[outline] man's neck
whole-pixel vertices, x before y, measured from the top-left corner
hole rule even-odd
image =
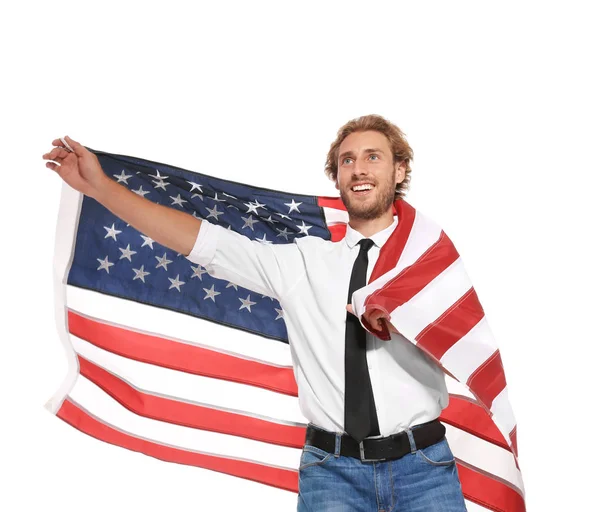
[[[393,211],[391,208],[387,213],[375,219],[369,219],[367,220],[358,218],[350,218],[349,223],[350,227],[360,233],[365,237],[369,237],[390,226],[393,221]]]

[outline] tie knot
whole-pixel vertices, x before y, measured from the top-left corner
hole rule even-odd
[[[374,245],[374,241],[369,238],[364,238],[359,241],[360,247],[360,252],[366,252]]]

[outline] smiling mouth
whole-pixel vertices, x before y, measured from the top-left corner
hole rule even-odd
[[[351,187],[351,191],[354,195],[361,196],[365,196],[367,195],[374,190],[375,186],[370,189],[354,191]]]

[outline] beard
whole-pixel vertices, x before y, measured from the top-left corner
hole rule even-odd
[[[370,197],[363,199],[359,197],[353,197],[353,192],[349,189],[340,190],[341,199],[350,217],[363,220],[372,220],[380,217],[386,213],[392,206],[395,198],[395,184],[393,174],[387,183],[376,183],[376,186],[369,195]]]

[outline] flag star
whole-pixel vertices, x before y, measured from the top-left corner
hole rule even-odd
[[[204,269],[203,270],[199,264],[197,267],[192,266],[193,272],[192,279],[195,277],[199,278],[200,281],[202,281],[202,274],[207,273],[208,271]]]
[[[263,236],[263,238],[255,238],[260,242],[270,244],[273,242],[266,239],[266,232]]]
[[[221,202],[225,202],[227,200],[223,199],[219,199],[216,192],[215,191],[215,195],[213,199],[215,201]]]
[[[250,215],[246,218],[242,216],[241,218],[244,220],[244,226],[242,226],[242,229],[246,227],[250,227],[251,230],[254,230],[253,224],[259,222],[259,221],[252,219],[252,216]]]
[[[138,269],[131,269],[135,272],[135,276],[132,280],[141,279],[145,284],[145,276],[149,275],[151,273],[144,271],[144,265],[140,265],[142,266]]]
[[[198,190],[201,192],[203,192],[201,185],[191,181],[186,180],[192,187],[190,191],[188,192],[192,192],[197,189]],[[198,195],[200,194],[196,194],[194,195]]]
[[[267,219],[264,219],[265,222],[268,222],[272,224],[276,222],[279,222],[277,221],[272,219],[272,218],[271,214]]]
[[[192,200],[193,199],[197,197],[199,197],[202,202],[203,200],[203,195],[196,193],[191,196]]]
[[[210,289],[204,288],[203,289],[207,294],[204,298],[205,300],[209,298],[213,300],[213,302],[216,302],[214,297],[219,294],[221,293],[214,290],[214,284],[213,284]]]
[[[275,229],[280,232],[279,233],[277,236],[278,237],[280,236],[285,237],[286,241],[288,240],[288,235],[292,234],[292,232],[290,230],[288,233],[287,227],[284,227],[283,231],[278,228]]]
[[[156,176],[151,175],[149,176],[155,178],[158,180],[162,181],[169,178],[168,175],[162,176],[160,174],[158,170],[156,170]]]
[[[130,248],[130,243],[129,245],[128,243],[127,248],[123,249],[124,248],[119,248],[119,249],[122,253],[122,254],[119,259],[127,258],[131,263],[131,257],[132,255],[138,253],[135,251],[131,251]]]
[[[291,214],[291,212],[295,210],[296,211],[299,213],[301,213],[299,209],[298,210],[298,206],[302,204],[302,202],[296,203],[294,199],[293,198],[291,203],[284,203],[285,205],[290,207],[290,209],[288,213]]]
[[[256,199],[255,202],[257,204],[249,203],[244,203],[244,205],[248,207],[248,209],[246,213],[253,213],[257,215],[258,215],[257,208],[266,206],[264,205],[266,204],[260,204]]]
[[[182,199],[180,194],[179,193],[177,197],[170,196],[170,197],[173,201],[172,205],[176,204],[182,207],[183,209],[183,203],[188,201]]]
[[[169,289],[176,288],[181,293],[180,286],[186,283],[182,281],[179,281],[179,274],[177,274],[176,278],[168,278],[171,283],[172,283]]]
[[[166,257],[166,251],[163,256],[164,257],[158,258],[160,257],[156,256],[155,257],[159,263],[157,264],[155,268],[158,268],[162,266],[165,270],[168,270],[167,267],[168,264],[172,262],[172,260],[168,260]]]
[[[234,208],[239,211],[239,208],[236,206],[232,204],[226,206],[229,208]]]
[[[158,181],[153,180],[153,182],[155,185],[154,189],[155,188],[161,188],[166,191],[166,186],[171,184],[159,179]]]
[[[108,256],[106,256],[104,260],[97,258],[97,261],[100,262],[100,266],[96,269],[99,270],[104,269],[108,274],[109,272],[109,267],[114,265],[114,263],[108,261]]]
[[[213,210],[209,209],[211,208],[205,207],[210,213],[207,218],[214,217],[217,221],[218,223],[218,215],[221,215],[225,213],[223,212],[219,212],[217,208],[217,205],[215,205]]]
[[[143,190],[142,186],[140,184],[140,188],[137,190],[131,190],[142,197],[151,192]]]
[[[299,233],[302,234],[309,235],[308,230],[309,229],[314,226],[310,225],[306,225],[303,220],[302,222],[302,226],[298,225],[297,226],[299,229]]]
[[[230,226],[229,224],[227,229],[231,231],[231,224]]]
[[[110,228],[105,226],[104,227],[107,231],[108,232],[104,238],[112,237],[116,242],[116,235],[122,232],[123,231],[117,230],[115,228],[114,222]]]
[[[149,237],[144,235],[140,235],[144,240],[144,242],[141,247],[143,247],[147,245],[152,249],[153,249],[153,246],[154,240]]]
[[[264,295],[260,296],[263,298],[269,298],[272,302],[274,299],[274,298],[270,296]]]
[[[283,318],[283,311],[282,309],[274,308],[275,310],[278,314],[275,320],[277,320],[281,318]]]
[[[276,212],[276,214],[283,218],[286,218],[290,220],[292,219],[287,215]]]
[[[232,195],[222,192],[222,195],[232,198],[237,200],[238,198]]]
[[[225,286],[227,287],[225,288],[234,287],[236,291],[238,290],[238,286],[235,284],[231,282],[228,282],[227,286]]]
[[[117,182],[119,183],[124,182],[122,183],[128,184],[127,179],[128,179],[133,176],[131,175],[127,175],[125,174],[125,170],[123,169],[121,174],[120,175],[114,174],[112,175],[118,180]]]
[[[202,219],[202,216],[201,218],[198,214],[197,216],[195,209],[192,213],[192,216],[198,219]]]
[[[238,298],[242,303],[242,304],[239,309],[240,310],[244,308],[246,308],[250,313],[251,311],[251,306],[256,304],[257,303],[250,300],[250,294],[249,296],[248,294],[247,299]]]

